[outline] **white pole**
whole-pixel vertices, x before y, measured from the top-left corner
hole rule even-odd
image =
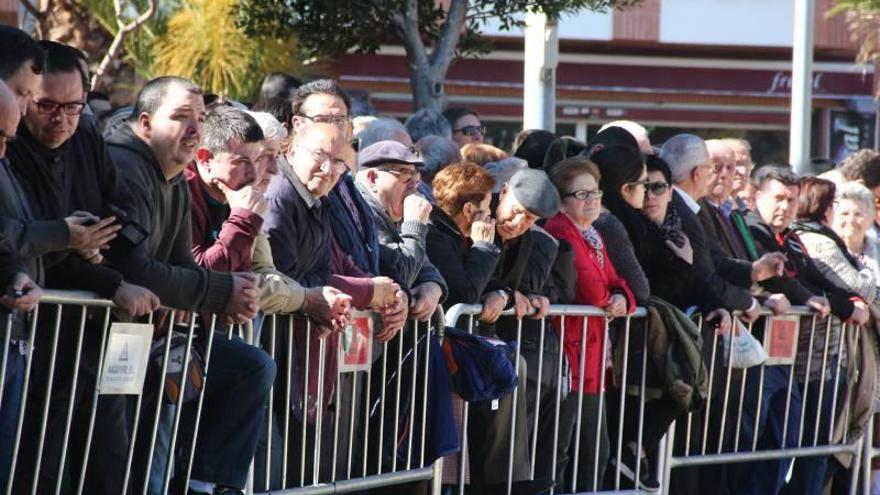
[[[792,61],[792,73],[790,143],[789,160],[795,168],[796,173],[803,173],[807,167],[810,156],[812,104],[813,27],[814,23],[815,0],[795,0],[794,17],[794,27]]]
[[[529,12],[526,17],[524,56],[523,124],[523,129],[543,129],[555,131],[555,83],[558,60],[558,36],[556,19],[548,19],[545,14]]]

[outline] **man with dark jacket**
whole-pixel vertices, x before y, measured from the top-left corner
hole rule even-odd
[[[60,250],[43,256],[45,271],[45,286],[58,289],[86,289],[115,302],[131,316],[141,316],[158,308],[159,300],[150,290],[124,281],[122,273],[103,262],[101,249],[117,245],[116,233],[123,225],[110,226],[121,213],[111,214],[112,204],[123,210],[128,206],[127,195],[95,126],[79,115],[84,107],[87,84],[83,54],[75,49],[55,42],[43,41],[39,43],[45,54],[45,68],[18,129],[16,141],[9,146],[9,162],[29,202],[30,211],[35,217],[57,224],[61,235],[74,232],[73,226],[60,218],[81,216],[80,223],[91,220],[107,233],[98,245],[84,249]],[[50,487],[61,481],[56,479],[68,400],[73,402],[74,420],[86,421],[89,413],[84,397],[90,397],[100,353],[100,328],[91,328],[102,320],[94,315],[87,318],[88,330],[83,338],[81,369],[86,376],[74,390],[72,375],[55,375],[51,390],[47,452],[53,453],[41,461],[39,477]],[[98,416],[104,427],[95,437],[96,449],[86,477],[88,490],[114,491],[122,489],[123,469],[112,464],[118,456],[126,454],[125,397],[106,395],[99,402]],[[49,308],[37,324],[33,385],[26,407],[41,408],[52,358],[52,328],[55,308]],[[61,330],[54,363],[56,369],[75,369],[77,332]],[[28,482],[36,461],[32,444],[24,444],[19,459],[22,486]],[[84,432],[74,431],[71,461],[75,473],[83,461],[80,453],[86,440]],[[36,434],[41,426],[33,415],[24,424],[23,438]],[[78,317],[68,313],[60,318],[62,328],[77,326]]]
[[[357,179],[358,189],[371,209],[379,240],[380,272],[388,275],[411,293],[412,305],[411,312],[414,319],[422,320],[429,318],[446,294],[446,282],[427,257],[425,244],[428,218],[432,207],[425,199],[415,193],[421,159],[403,144],[393,141],[380,141],[360,151],[358,158],[359,168]]]
[[[172,307],[224,315],[235,322],[246,322],[254,317],[258,308],[258,291],[252,274],[218,272],[200,267],[194,261],[192,251],[190,196],[183,172],[199,146],[205,112],[200,88],[189,81],[175,77],[162,77],[148,82],[139,93],[129,126],[122,127],[108,139],[110,153],[126,182],[132,201],[130,219],[149,233],[131,252],[113,259],[127,276],[155,290],[164,304]],[[228,339],[218,333],[213,340],[197,451],[190,486],[195,492],[242,493],[259,434],[259,418],[275,375],[275,363],[264,352],[237,339]]]
[[[784,294],[794,304],[808,306],[824,317],[830,312],[842,321],[850,319],[860,323],[867,321],[867,312],[864,303],[852,300],[852,294],[838,288],[823,277],[806,253],[798,237],[789,227],[797,211],[798,185],[796,176],[784,167],[766,166],[756,172],[754,177],[756,210],[745,216],[759,253],[774,252],[786,255],[785,275],[764,280],[761,284],[771,292]],[[763,375],[761,401],[758,405],[756,386],[751,384],[743,410],[741,440],[746,438],[750,441],[757,435],[759,448],[795,447],[798,443],[798,433],[790,427],[784,439],[782,425],[787,421],[788,425],[799,424],[801,404],[800,387],[790,387],[788,366],[769,366]],[[734,481],[741,493],[778,493],[784,484],[790,461],[785,459],[733,466]],[[754,367],[748,373],[748,383],[757,383],[758,375]],[[802,335],[798,343],[798,354],[811,338]],[[760,422],[755,423],[756,408],[761,409]],[[753,431],[752,424],[757,424],[757,429]],[[785,417],[786,408],[790,414]]]
[[[24,381],[25,355],[19,344],[26,341],[26,320],[22,317],[13,320],[12,333],[3,337],[9,340],[9,352],[2,358],[5,366],[5,372],[2,386],[4,391],[0,413],[0,489],[6,490]],[[0,313],[4,326],[12,311],[22,314],[32,311],[41,297],[41,289],[32,279],[40,280],[39,256],[22,256],[6,243],[0,243]],[[14,96],[4,82],[0,81],[0,160],[4,172],[8,170],[5,159],[6,141],[14,135],[21,115]],[[26,200],[13,175],[0,175],[0,214],[8,218],[26,218]]]

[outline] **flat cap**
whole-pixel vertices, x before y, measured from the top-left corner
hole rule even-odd
[[[384,140],[372,144],[359,151],[358,156],[358,164],[359,168],[364,168],[375,167],[387,163],[395,163],[412,164],[419,168],[424,167],[424,161],[415,149],[393,140]]]
[[[530,212],[542,218],[549,218],[558,212],[560,207],[560,197],[545,171],[530,168],[521,170],[515,173],[508,183],[510,189],[519,203]]]

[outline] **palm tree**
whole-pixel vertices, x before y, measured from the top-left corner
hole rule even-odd
[[[168,19],[166,32],[157,38],[152,50],[153,58],[152,71],[154,75],[176,75],[192,79],[208,91],[218,94],[225,98],[244,99],[251,97],[265,73],[272,71],[298,72],[299,68],[295,41],[291,38],[249,38],[235,25],[234,16],[237,0],[183,0],[180,9]]]

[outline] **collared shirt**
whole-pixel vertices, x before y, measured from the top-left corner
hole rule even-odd
[[[677,186],[673,185],[673,189],[679,193],[685,203],[694,214],[697,214],[700,210],[700,205],[686,192]]]

